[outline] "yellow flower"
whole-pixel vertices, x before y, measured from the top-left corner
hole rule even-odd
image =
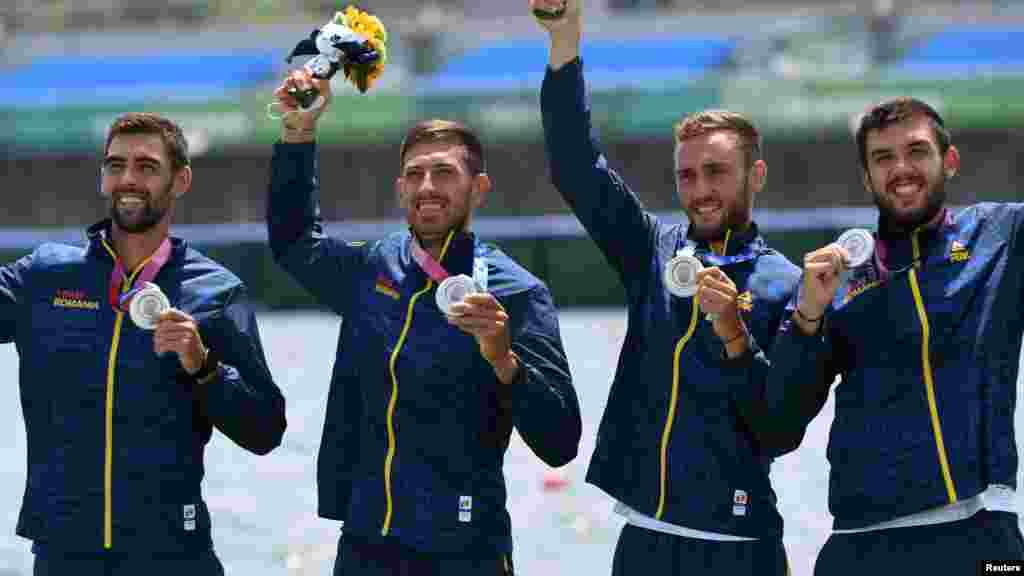
[[[334,17],[335,22],[345,26],[367,38],[367,41],[379,55],[379,59],[372,64],[364,65],[345,64],[344,69],[345,77],[357,87],[360,91],[365,93],[382,74],[387,57],[386,43],[387,39],[387,32],[379,18],[360,10],[354,6],[350,5],[345,8],[344,12],[337,12]]]

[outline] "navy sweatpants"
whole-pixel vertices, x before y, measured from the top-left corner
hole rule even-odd
[[[765,540],[734,542],[725,542],[696,539],[667,534],[628,524],[623,527],[614,554],[612,576],[633,576],[640,574],[647,576],[785,576],[787,572],[786,556],[781,540]]]
[[[33,546],[34,559],[33,576],[224,576],[224,570],[213,549],[191,557],[171,556],[151,556],[135,554],[104,553],[94,554],[67,553],[45,547]]]
[[[1016,513],[982,511],[965,520],[935,525],[891,529],[851,534],[831,534],[818,556],[815,567],[815,576],[853,576],[895,574],[940,574],[953,576],[977,574],[979,563],[986,561],[1024,560],[1024,547]]]
[[[400,544],[392,539],[363,537],[350,534],[339,537],[338,552],[333,572],[334,576],[514,576],[511,558],[503,553],[485,557],[471,557],[467,554],[443,555],[423,553]]]

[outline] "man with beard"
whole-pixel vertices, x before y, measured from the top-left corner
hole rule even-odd
[[[440,120],[422,121],[410,129],[400,148],[400,173],[394,185],[409,227],[370,244],[326,236],[318,208],[319,182],[315,137],[317,122],[327,105],[313,112],[298,111],[288,89],[306,90],[313,82],[330,102],[329,83],[313,80],[305,70],[293,72],[274,93],[286,111],[279,142],[274,146],[267,216],[271,249],[276,261],[324,305],[343,317],[318,461],[319,515],[344,522],[334,574],[349,576],[394,575],[512,575],[511,534],[502,464],[513,426],[529,447],[549,466],[563,466],[576,456],[581,432],[579,408],[559,334],[557,314],[547,287],[497,248],[483,243],[469,230],[473,214],[491,188],[478,137],[460,123]],[[459,295],[458,281],[469,294]]]
[[[583,27],[579,1],[530,0],[530,10],[565,12],[559,17],[537,19],[550,34],[550,58],[541,93],[541,108],[552,181],[623,282],[628,303],[628,328],[586,479],[617,500],[616,510],[627,518],[615,551],[612,574],[785,574],[787,565],[782,542],[782,524],[769,478],[769,463],[787,447],[767,451],[769,424],[761,394],[767,351],[799,277],[798,268],[766,245],[752,219],[753,196],[763,188],[767,174],[757,130],[745,117],[729,111],[711,110],[690,114],[674,127],[675,188],[690,225],[667,225],[644,209],[639,199],[608,164],[592,134],[579,50]],[[669,269],[688,255],[706,264],[690,291],[679,291]]]
[[[768,386],[770,403],[785,425],[775,432],[786,443],[800,442],[809,421],[820,411],[835,377],[840,376],[829,443],[830,507],[834,520],[833,532],[818,556],[815,573],[829,575],[887,573],[980,574],[982,561],[1024,559],[1015,505],[1017,450],[1014,434],[1014,410],[1022,330],[1021,295],[1024,290],[1024,205],[981,203],[953,215],[945,206],[946,184],[960,169],[960,155],[938,113],[924,101],[901,97],[872,107],[862,118],[856,136],[863,182],[880,210],[872,257],[862,266],[846,271],[851,254],[834,243],[805,256],[803,284],[790,319],[777,339]]]
[[[186,140],[177,124],[154,114],[130,113],[116,119],[109,130],[101,170],[100,193],[108,199],[110,218],[89,227],[85,247],[46,243],[15,263],[0,267],[0,341],[15,343],[20,357],[20,390],[27,437],[27,484],[16,533],[33,541],[34,575],[222,575],[223,569],[213,550],[209,513],[202,497],[203,453],[214,427],[251,453],[266,454],[279,444],[285,428],[284,400],[267,368],[254,315],[240,279],[168,232],[177,199],[191,188],[192,177]]]

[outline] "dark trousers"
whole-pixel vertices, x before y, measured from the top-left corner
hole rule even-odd
[[[986,561],[1024,560],[1024,547],[1016,513],[981,511],[970,518],[960,521],[934,525],[891,529],[851,534],[832,534],[816,558],[815,575],[824,576],[863,575],[880,576],[886,574],[940,574],[953,576],[978,574],[978,563]]]
[[[190,557],[172,556],[150,556],[103,553],[96,554],[66,553],[45,547],[33,546],[35,556],[32,576],[224,576],[224,570],[214,551],[210,550]]]
[[[503,554],[496,554],[483,557],[472,557],[467,554],[428,554],[402,545],[392,539],[384,538],[369,538],[350,534],[339,537],[337,558],[334,567],[334,576],[514,576],[511,556]]]
[[[733,542],[710,541],[667,534],[628,524],[622,528],[614,554],[612,576],[702,576],[745,576],[749,575],[768,576],[785,576],[787,572],[787,560],[781,540],[764,540]]]

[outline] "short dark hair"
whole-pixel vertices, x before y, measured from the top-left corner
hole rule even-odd
[[[122,115],[115,119],[111,125],[105,141],[104,153],[108,152],[112,141],[117,135],[138,134],[154,134],[160,136],[171,163],[172,172],[176,172],[182,168],[190,165],[188,145],[181,128],[174,122],[158,114],[143,112],[130,112]]]
[[[472,130],[460,122],[440,119],[432,119],[419,122],[408,131],[402,142],[400,152],[400,162],[403,167],[406,155],[411,148],[418,144],[426,142],[446,142],[456,145],[464,146],[467,152],[465,159],[468,170],[474,175],[485,172],[485,166],[482,145],[479,139]]]
[[[867,170],[867,136],[870,131],[883,129],[891,125],[908,119],[917,114],[922,114],[928,119],[939,146],[940,154],[944,155],[951,145],[951,133],[945,126],[943,119],[933,107],[923,101],[909,97],[900,97],[884,101],[868,109],[861,118],[856,134],[856,142],[858,149],[860,165]]]
[[[673,128],[674,138],[676,143],[714,131],[730,131],[739,135],[747,160],[748,167],[761,157],[762,143],[760,134],[752,122],[741,114],[726,110],[710,109],[690,114],[675,124]]]

